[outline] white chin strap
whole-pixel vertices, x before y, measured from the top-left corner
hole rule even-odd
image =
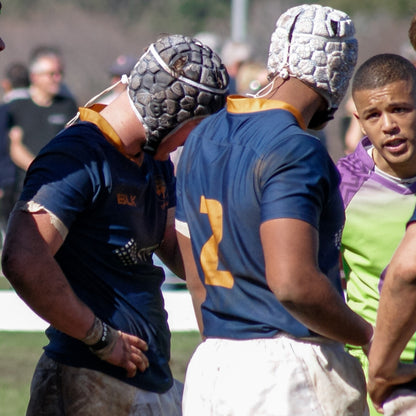
[[[117,82],[111,85],[90,99],[83,107],[88,108],[96,104],[99,99],[116,88],[119,84],[128,85],[129,79],[129,77],[125,74],[121,75],[121,79]],[[74,124],[78,121],[80,114],[81,113],[77,112],[76,116],[71,119],[71,120],[67,122],[66,127],[70,126]]]
[[[141,115],[137,109],[131,97],[129,92],[129,88],[127,86],[128,90],[128,99],[130,106],[137,117],[141,123],[144,127],[147,132],[147,128],[145,124]]]

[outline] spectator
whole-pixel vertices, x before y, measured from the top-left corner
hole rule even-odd
[[[152,258],[155,252],[174,273],[183,277],[183,267],[174,231],[175,183],[169,152],[186,139],[188,133],[203,118],[224,106],[228,76],[219,58],[208,49],[188,37],[173,35],[163,37],[150,45],[130,75],[127,89],[107,106],[79,109],[80,122],[69,126],[48,143],[30,166],[21,198],[11,216],[2,257],[3,271],[19,295],[34,311],[52,325],[46,331],[49,341],[35,371],[27,416],[85,415],[118,416],[134,415],[173,416],[180,415],[182,385],[173,379],[169,366],[170,354],[170,337],[161,289],[164,278],[163,269],[154,265]],[[172,104],[167,115],[167,100]],[[184,95],[174,95],[179,89]]]
[[[29,80],[28,71],[25,65],[17,62],[9,65],[6,69],[5,77],[2,81],[2,86],[5,93],[3,98],[6,103],[0,105],[0,203],[0,229],[1,239],[2,243],[9,215],[13,207],[17,197],[16,182],[16,167],[10,157],[9,131],[8,104],[14,100],[28,97],[28,92]]]
[[[346,220],[342,236],[342,256],[345,274],[348,305],[358,314],[375,326],[379,299],[379,293],[385,271],[395,250],[402,238],[406,225],[414,210],[416,197],[416,69],[412,63],[399,55],[391,54],[381,54],[372,57],[363,63],[356,72],[352,85],[352,94],[356,108],[355,115],[365,135],[354,152],[338,161],[338,167],[342,177],[340,188],[343,197],[346,215]],[[415,335],[401,354],[401,359],[407,362],[412,362],[415,356],[416,340]],[[349,346],[350,353],[359,358],[366,373],[368,369],[368,360],[363,351],[354,346]],[[370,403],[370,414],[377,415],[377,411]]]
[[[34,51],[29,63],[30,85],[29,90],[30,98],[18,100],[9,103],[10,127],[10,153],[13,161],[18,167],[18,189],[21,190],[25,173],[28,167],[42,147],[60,131],[65,125],[77,112],[76,102],[70,97],[61,94],[64,67],[59,53],[52,48],[42,47]]]
[[[74,99],[75,99],[72,92],[67,85],[64,80],[64,62],[63,57],[61,51],[58,47],[47,45],[40,45],[32,50],[29,60],[31,63],[39,57],[44,56],[54,57],[58,59],[62,68],[62,79],[60,83],[59,90],[59,95],[64,97],[68,97]]]
[[[112,87],[109,92],[100,99],[100,103],[104,104],[108,104],[112,101],[122,92],[126,89],[126,84],[121,83],[121,79],[123,75],[129,76],[131,71],[134,67],[135,63],[137,62],[137,58],[129,55],[119,55],[116,59],[112,64],[109,69],[110,82]]]
[[[30,84],[29,77],[29,73],[26,65],[20,62],[14,62],[9,65],[6,69],[5,77],[2,79],[1,83],[4,93],[3,97],[3,101],[7,103],[15,99],[25,98],[29,98],[29,91],[28,89]]]
[[[183,404],[183,416],[229,415],[242,416],[254,415],[307,416],[314,414],[344,416],[367,415],[364,375],[358,361],[343,350],[345,342],[365,347],[373,333],[372,326],[348,308],[344,301],[339,272],[339,246],[344,217],[337,170],[324,146],[313,136],[306,132],[307,127],[322,128],[333,115],[346,92],[356,62],[358,46],[351,19],[344,12],[317,5],[303,5],[287,10],[277,21],[269,49],[268,69],[270,82],[259,97],[228,96],[226,108],[203,121],[190,135],[185,144],[178,167],[176,229],[185,267],[187,284],[191,293],[197,319],[204,341],[199,345],[190,362],[186,374]]]

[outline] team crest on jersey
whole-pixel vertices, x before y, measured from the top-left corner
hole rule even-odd
[[[155,179],[155,190],[159,201],[160,207],[165,210],[168,206],[168,202],[167,187],[165,180],[161,176],[157,176]]]
[[[124,246],[117,249],[112,252],[116,254],[123,264],[125,266],[130,266],[134,265],[148,261],[155,250],[157,249],[158,245],[156,245],[146,248],[138,249],[137,243],[132,237]]]

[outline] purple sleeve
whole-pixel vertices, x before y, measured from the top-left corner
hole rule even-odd
[[[374,163],[367,153],[365,146],[369,145],[370,143],[368,139],[364,138],[358,145],[356,149],[353,153],[338,160],[337,167],[340,173],[341,177],[340,190],[344,204],[344,208],[346,208],[356,193],[360,188],[364,182],[368,179],[374,168]]]

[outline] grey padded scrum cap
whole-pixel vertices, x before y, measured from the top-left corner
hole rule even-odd
[[[163,37],[151,44],[136,64],[131,73],[128,85],[128,92],[131,104],[146,131],[146,141],[143,150],[151,154],[155,154],[158,146],[165,136],[173,130],[181,123],[193,117],[209,115],[218,111],[224,106],[228,89],[229,76],[223,64],[217,54],[197,40],[190,37],[179,35],[171,35]]]
[[[341,11],[328,7],[313,4],[293,7],[281,15],[276,22],[276,27],[271,39],[268,62],[269,73],[283,78],[294,77],[302,81],[313,88],[325,98],[328,103],[328,111],[334,112],[338,107],[345,94],[357,60],[358,50],[358,43],[354,36],[355,30],[353,23],[348,15]]]

